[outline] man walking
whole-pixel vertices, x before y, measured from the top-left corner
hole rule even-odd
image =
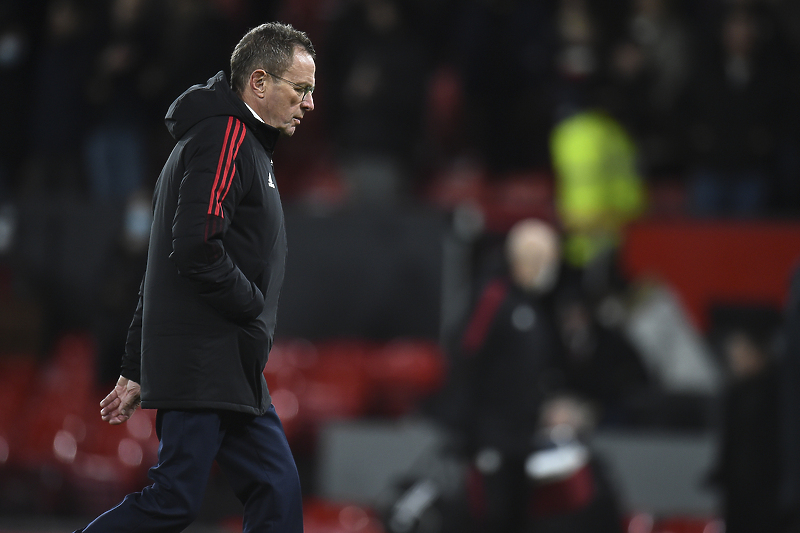
[[[287,24],[269,23],[250,30],[237,45],[231,57],[230,86],[222,71],[203,85],[192,86],[173,103],[166,116],[166,125],[177,142],[158,179],[153,198],[154,217],[145,274],[123,357],[121,375],[114,390],[101,402],[101,417],[113,425],[125,422],[139,405],[158,410],[156,425],[160,443],[158,464],[149,472],[154,484],[136,493],[80,530],[85,533],[146,532],[179,532],[188,526],[198,514],[213,461],[217,461],[244,507],[244,532],[303,532],[300,485],[297,470],[262,374],[273,340],[278,298],[284,275],[286,244],[283,214],[271,158],[279,135],[291,136],[307,111],[314,110],[315,49],[306,35]]]

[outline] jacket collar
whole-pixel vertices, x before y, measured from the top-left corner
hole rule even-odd
[[[241,108],[242,112],[239,118],[243,120],[248,128],[252,131],[258,140],[268,152],[273,153],[278,139],[280,136],[280,131],[264,122],[258,118],[247,104],[236,95],[236,103],[237,107]]]

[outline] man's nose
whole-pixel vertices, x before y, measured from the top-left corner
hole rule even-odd
[[[309,93],[301,103],[301,107],[306,111],[312,111],[314,108],[313,93]]]

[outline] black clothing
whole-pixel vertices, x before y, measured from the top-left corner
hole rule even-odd
[[[533,450],[542,402],[552,391],[555,364],[559,358],[558,338],[552,314],[552,305],[548,297],[528,292],[513,284],[506,275],[492,278],[484,287],[473,308],[462,336],[451,379],[455,386],[454,395],[459,399],[454,421],[463,433],[465,452],[475,456],[481,504],[472,515],[476,531],[506,533],[523,531],[527,512],[527,484],[524,465],[526,457]]]
[[[192,86],[171,105],[165,120],[170,133],[178,141],[156,183],[153,202],[154,212],[147,266],[134,319],[130,327],[122,367],[122,375],[141,384],[142,407],[161,409],[222,409],[262,415],[271,404],[263,372],[272,343],[279,294],[284,276],[286,241],[283,213],[274,177],[272,155],[279,131],[259,121],[237,95],[232,92],[222,71],[203,85]]]
[[[722,447],[718,475],[724,498],[726,530],[730,533],[765,531],[778,531],[779,509],[779,480],[781,470],[779,440],[779,378],[776,367],[771,366],[758,374],[735,382],[725,394],[725,421],[722,438]]]
[[[787,303],[784,313],[783,336],[785,340],[783,345],[782,358],[779,366],[780,382],[780,412],[781,474],[780,501],[790,527],[787,531],[800,532],[800,266],[796,266],[791,281]]]
[[[473,311],[463,336],[460,348],[465,375],[462,408],[459,418],[466,426],[468,438],[477,449],[488,446],[495,447],[509,454],[524,456],[530,451],[533,437],[537,427],[541,402],[550,391],[554,365],[558,359],[558,343],[551,308],[541,296],[524,292],[503,276],[487,283]]]
[[[569,290],[559,294],[557,306],[558,325],[561,336],[563,351],[562,364],[566,388],[597,405],[600,410],[601,423],[634,423],[642,414],[641,397],[650,390],[647,371],[638,353],[619,327],[601,324],[596,317],[595,307],[581,295]]]

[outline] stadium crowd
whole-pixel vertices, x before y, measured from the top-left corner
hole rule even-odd
[[[259,20],[281,19],[307,29],[320,50],[319,112],[302,144],[314,154],[284,187],[284,195],[301,192],[312,174],[331,169],[348,180],[347,194],[354,199],[421,198],[435,175],[466,160],[492,177],[513,171],[552,169],[550,136],[558,124],[579,109],[604,109],[634,140],[638,174],[649,183],[668,179],[686,186],[688,211],[700,215],[773,215],[795,213],[800,187],[793,178],[800,167],[797,83],[800,15],[794,2],[783,0],[617,0],[606,2],[583,0],[460,2],[451,0],[397,2],[390,0],[353,1],[145,0],[57,0],[31,3],[3,1],[0,24],[3,112],[3,132],[0,173],[3,195],[9,200],[24,195],[86,195],[101,201],[118,200],[151,185],[170,143],[161,120],[169,103],[189,85],[202,82],[226,66],[233,39]]]

